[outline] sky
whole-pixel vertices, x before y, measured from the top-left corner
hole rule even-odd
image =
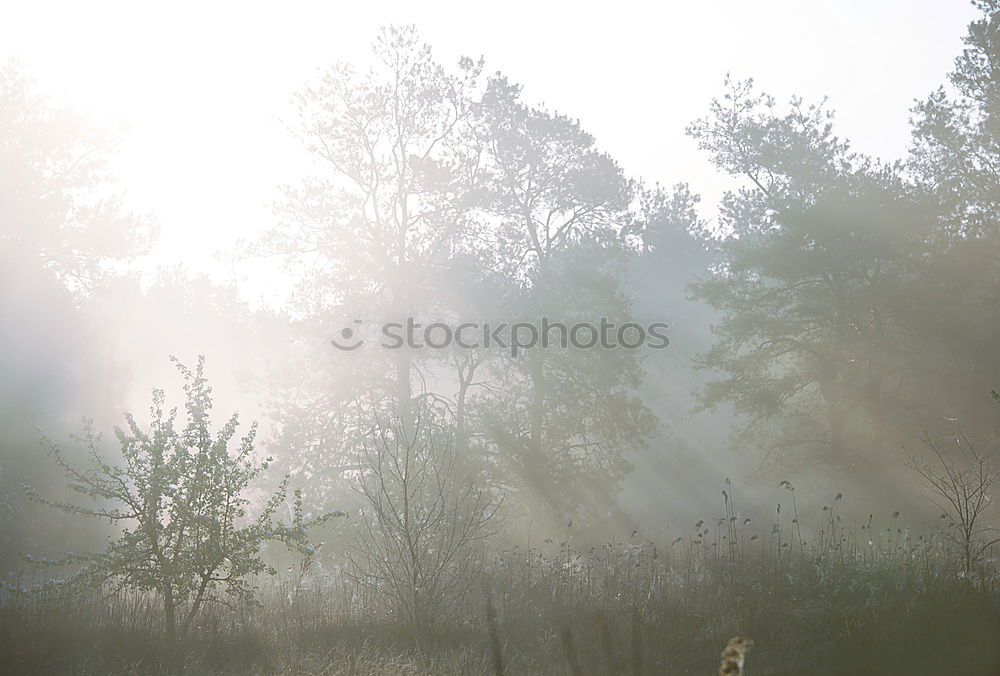
[[[796,93],[811,102],[826,96],[838,114],[836,131],[858,150],[890,160],[904,156],[909,138],[909,108],[945,80],[975,9],[965,0],[851,0],[821,1],[763,0],[754,3],[719,0],[712,2],[609,3],[505,2],[490,6],[466,2],[250,3],[19,2],[6,5],[0,25],[0,58],[15,57],[55,101],[72,104],[98,121],[119,127],[121,140],[114,166],[133,209],[156,215],[162,236],[147,266],[183,264],[193,271],[238,279],[251,301],[279,286],[270,262],[232,262],[237,240],[250,238],[274,221],[271,207],[281,184],[296,184],[309,165],[287,128],[294,122],[288,98],[327,65],[340,59],[364,63],[380,25],[414,23],[442,61],[453,64],[461,55],[485,56],[487,73],[499,70],[523,85],[526,98],[577,118],[630,175],[665,184],[685,181],[705,197],[706,218],[726,184],[683,130],[720,94],[727,71],[737,78],[750,77],[783,102]]]

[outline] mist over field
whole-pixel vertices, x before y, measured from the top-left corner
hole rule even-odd
[[[15,674],[1000,674],[1000,534],[995,503],[1000,483],[1000,2],[768,4],[764,6],[572,8],[403,5],[181,8],[169,16],[129,5],[20,7],[0,29],[0,672]]]

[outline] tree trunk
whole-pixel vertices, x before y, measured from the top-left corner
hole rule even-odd
[[[459,367],[459,391],[456,398],[455,417],[455,452],[456,476],[463,483],[473,477],[473,465],[468,446],[468,440],[466,426],[466,409],[468,393],[475,371],[474,357],[470,357],[467,372]]]
[[[202,580],[195,598],[188,613],[183,622],[180,633],[180,638],[184,639],[188,634],[190,627],[198,613],[203,602],[206,590],[211,579],[211,572],[207,576],[203,575]]]
[[[176,620],[176,608],[172,590],[172,585],[168,583],[163,585],[162,591],[164,606],[164,640],[168,669],[173,670],[176,658],[177,629]]]

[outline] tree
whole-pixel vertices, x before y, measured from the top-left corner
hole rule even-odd
[[[630,462],[628,455],[652,434],[656,420],[636,392],[644,374],[635,350],[575,347],[567,341],[573,326],[590,325],[596,333],[603,319],[618,328],[632,320],[628,300],[621,289],[624,255],[598,246],[579,245],[551,253],[544,269],[533,276],[533,287],[505,288],[497,307],[497,317],[532,318],[541,334],[543,319],[550,323],[546,346],[537,345],[514,357],[495,350],[465,378],[471,383],[465,404],[471,432],[467,445],[469,457],[480,465],[482,478],[513,493],[520,518],[544,528],[574,520],[581,525],[605,525]],[[587,327],[578,334],[584,343],[595,334]]]
[[[283,426],[283,441],[299,449],[295,457],[284,459],[293,473],[321,474],[334,480],[356,464],[355,447],[373,421],[364,419],[367,397],[374,391],[406,422],[414,396],[414,382],[422,379],[425,354],[406,348],[361,360],[349,354],[333,360],[326,349],[317,364],[315,344],[328,345],[331,334],[345,328],[356,330],[353,319],[375,326],[425,315],[436,307],[441,273],[472,225],[466,215],[478,175],[477,147],[470,125],[480,64],[463,58],[455,69],[445,69],[412,27],[387,27],[373,45],[374,64],[367,73],[338,63],[297,95],[299,136],[316,163],[316,172],[299,186],[285,188],[285,200],[277,207],[281,221],[257,248],[265,253],[287,256],[302,276],[298,307],[292,308],[301,342],[308,345],[308,354],[273,406]]]
[[[476,148],[470,141],[471,97],[480,65],[466,58],[452,74],[434,59],[429,46],[421,43],[413,27],[385,29],[374,45],[375,67],[363,76],[344,63],[331,68],[318,83],[298,94],[301,139],[317,161],[318,173],[299,188],[286,189],[282,223],[265,240],[265,250],[293,257],[309,274],[303,285],[303,315],[323,322],[326,327],[331,317],[402,322],[432,305],[436,270],[445,263],[468,227],[464,214],[477,168]],[[392,377],[397,410],[405,421],[410,404],[413,354],[405,348],[397,352]]]
[[[0,548],[0,569],[14,568],[16,552],[58,541],[60,547],[82,548],[101,537],[96,526],[87,530],[56,514],[20,500],[20,484],[30,483],[55,494],[59,487],[47,485],[52,477],[44,458],[31,451],[36,441],[33,425],[52,430],[77,416],[85,401],[91,412],[103,410],[122,390],[115,359],[102,345],[89,301],[136,257],[147,251],[155,231],[154,223],[127,212],[121,191],[108,169],[115,143],[110,133],[69,108],[58,106],[43,96],[19,64],[0,62],[0,186],[0,344],[0,425],[5,431],[0,443],[0,520],[4,525]]]
[[[748,420],[745,430],[778,447],[810,448],[839,463],[869,440],[878,452],[900,380],[907,376],[900,349],[912,337],[905,320],[922,313],[912,286],[920,277],[933,215],[895,165],[884,166],[849,151],[848,145],[833,134],[831,115],[822,105],[805,106],[794,98],[787,113],[779,114],[771,97],[754,93],[752,82],[730,83],[725,99],[713,101],[710,115],[688,129],[721,169],[746,180],[746,186],[725,195],[720,212],[726,233],[717,246],[721,259],[708,276],[691,285],[696,296],[724,314],[715,331],[719,340],[697,363],[721,375],[700,392],[702,408],[730,401]]]
[[[476,554],[475,544],[497,533],[501,525],[498,513],[500,502],[487,487],[477,486],[472,477],[458,471],[453,438],[454,430],[427,405],[416,408],[413,426],[406,426],[397,416],[377,417],[378,423],[365,438],[361,455],[361,468],[355,486],[365,506],[359,511],[363,525],[353,549],[360,557],[359,566],[367,583],[373,582],[400,618],[422,629],[441,619],[468,590]]]
[[[310,264],[299,311],[313,346],[356,319],[378,325],[391,321],[507,321],[527,317],[597,322],[602,315],[627,321],[628,313],[620,284],[626,256],[642,247],[643,216],[634,212],[641,192],[576,120],[524,104],[518,88],[499,74],[479,88],[480,63],[463,58],[453,74],[437,63],[411,28],[387,30],[375,46],[376,66],[365,78],[341,65],[299,97],[303,137],[324,173],[287,193],[283,222],[268,241],[269,248]],[[309,370],[311,382],[278,409],[285,435],[300,434],[310,452],[294,459],[295,470],[335,477],[356,466],[356,451],[373,422],[363,416],[373,410],[407,421],[409,409],[425,398],[445,405],[453,421],[464,471],[479,467],[480,477],[516,491],[528,486],[561,518],[581,509],[604,515],[628,466],[624,456],[651,432],[651,415],[633,393],[642,372],[633,354],[535,350],[515,361],[481,351],[412,350],[402,347],[386,357],[345,355]],[[351,383],[339,391],[330,390],[330,382]],[[342,369],[348,377],[331,378],[331,369]]]
[[[121,463],[110,462],[101,451],[101,439],[89,423],[81,440],[87,447],[91,465],[81,470],[70,464],[58,446],[48,441],[53,458],[66,474],[70,489],[95,501],[93,505],[49,500],[30,487],[25,487],[30,497],[62,511],[81,516],[105,519],[122,529],[100,554],[70,554],[61,559],[40,561],[45,566],[78,566],[77,572],[62,584],[84,585],[99,589],[109,586],[156,591],[163,597],[165,641],[171,654],[177,638],[185,635],[206,601],[223,600],[218,591],[235,602],[250,603],[254,598],[249,576],[274,571],[259,555],[266,541],[277,540],[307,552],[306,529],[342,513],[333,512],[308,520],[303,513],[299,494],[291,524],[275,522],[274,513],[286,500],[286,482],[262,505],[256,517],[249,514],[250,498],[245,494],[253,481],[268,468],[270,459],[259,463],[253,458],[256,424],[241,438],[235,451],[229,451],[239,423],[235,413],[213,437],[210,427],[211,390],[204,375],[204,359],[199,359],[195,372],[174,360],[184,379],[185,404],[188,420],[182,431],[175,428],[177,410],[164,411],[164,391],[154,390],[150,428],[144,431],[130,414],[126,415],[127,428],[114,430],[121,449]]]
[[[501,290],[492,310],[500,317],[544,319],[569,327],[578,321],[596,325],[603,316],[620,327],[632,318],[622,287],[626,258],[641,248],[645,213],[635,213],[644,193],[574,119],[525,104],[518,87],[499,74],[488,82],[481,109],[480,134],[487,142],[484,157],[484,185],[479,209],[483,214],[488,245],[478,247],[482,261],[480,275]],[[652,432],[653,416],[634,393],[642,374],[634,351],[562,348],[556,346],[528,348],[522,357],[493,359],[480,366],[480,378],[490,384],[474,394],[482,450],[506,475],[499,483],[528,489],[530,497],[548,507],[540,520],[605,518],[628,467],[627,454],[638,447]]]
[[[1000,472],[993,468],[989,460],[966,435],[960,434],[954,439],[965,452],[965,459],[958,460],[948,456],[940,444],[925,433],[923,440],[926,446],[932,450],[937,465],[930,465],[915,457],[909,461],[909,466],[923,478],[926,489],[932,493],[931,502],[942,511],[941,518],[945,519],[948,525],[941,533],[960,548],[965,572],[970,573],[980,562],[985,552],[1000,541],[997,527],[984,522],[992,503],[994,485],[1000,480]]]
[[[983,13],[969,25],[964,46],[946,83],[913,109],[913,141],[909,167],[926,193],[936,201],[933,210],[937,215],[936,249],[929,263],[927,288],[938,290],[940,301],[927,316],[921,332],[934,337],[939,348],[926,355],[927,397],[934,396],[934,406],[950,417],[961,417],[963,430],[1000,433],[1000,421],[989,405],[987,396],[1000,363],[995,347],[996,327],[1000,321],[1000,304],[995,293],[1000,281],[1000,69],[1000,4],[994,0],[977,0],[974,4]]]
[[[987,234],[996,235],[1000,221],[1000,3],[996,0],[974,0],[973,4],[982,11],[982,16],[971,23],[964,41],[966,46],[955,62],[955,68],[949,76],[951,90],[942,86],[914,108],[914,141],[911,165],[940,197],[951,232],[978,239]]]
[[[106,167],[113,144],[109,134],[68,109],[51,106],[20,69],[11,63],[0,67],[0,126],[5,130],[0,140],[0,178],[5,188],[0,210],[0,266],[24,265],[28,261],[48,271],[73,290],[86,295],[103,278],[115,272],[112,266],[147,251],[156,228],[127,212]]]
[[[908,162],[884,166],[854,152],[833,133],[832,116],[822,105],[805,107],[796,98],[784,114],[770,97],[755,93],[751,82],[733,83],[724,99],[713,102],[710,114],[688,130],[722,170],[743,179],[743,187],[725,195],[720,212],[724,235],[717,247],[721,259],[709,275],[692,286],[696,296],[722,312],[717,343],[698,363],[718,376],[701,391],[702,407],[730,401],[749,421],[746,430],[774,448],[801,448],[854,464],[863,450],[874,456],[891,441],[907,442],[913,427],[941,417],[960,418],[964,429],[997,432],[997,419],[984,403],[997,362],[994,331],[1000,316],[995,290],[1000,282],[1000,204],[997,66],[1000,43],[1000,17],[996,0],[979,0],[983,16],[971,24],[948,88],[942,87],[914,109],[914,142]]]
[[[489,248],[493,255],[491,262],[508,277],[530,286],[533,277],[544,269],[549,258],[578,244],[598,243],[610,248],[636,246],[641,235],[639,223],[630,210],[636,197],[638,186],[626,178],[623,171],[608,154],[600,151],[593,136],[584,130],[579,122],[564,115],[527,105],[521,98],[521,89],[499,74],[489,80],[481,108],[481,134],[488,145],[486,176],[483,192],[485,211],[498,219]]]

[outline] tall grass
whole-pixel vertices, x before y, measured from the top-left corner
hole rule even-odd
[[[693,523],[690,531],[668,542],[625,540],[584,548],[553,542],[529,550],[516,547],[490,552],[476,574],[475,589],[454,614],[433,627],[411,627],[394,619],[390,607],[362,577],[334,571],[296,571],[281,580],[260,580],[259,606],[231,608],[218,604],[208,607],[181,648],[184,673],[271,674],[708,674],[717,669],[719,649],[734,635],[750,635],[757,643],[749,659],[749,674],[1000,673],[1000,608],[996,589],[997,571],[989,555],[975,576],[964,573],[960,554],[940,533],[910,531],[894,516],[842,519],[839,499],[802,519],[774,512],[774,522],[758,524],[740,516],[728,491],[722,516]],[[0,663],[8,673],[167,674],[160,648],[160,608],[156,597],[135,592],[77,595],[53,590],[30,595],[7,591],[0,596]]]

